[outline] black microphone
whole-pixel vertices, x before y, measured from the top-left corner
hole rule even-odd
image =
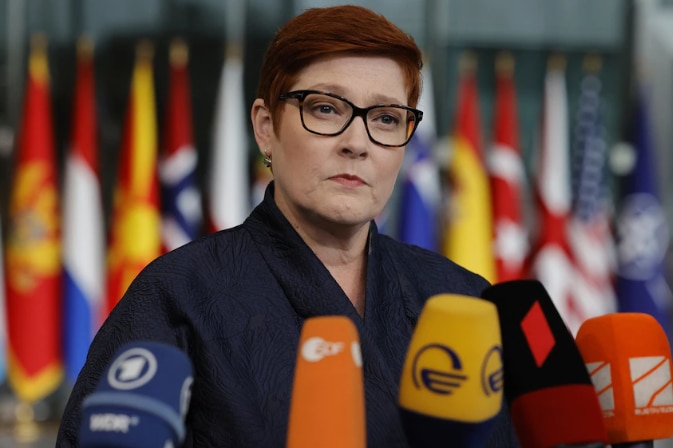
[[[79,434],[79,446],[83,448],[157,448],[178,447],[184,442],[186,429],[184,423],[189,406],[193,380],[192,365],[185,353],[175,347],[162,343],[143,341],[130,343],[121,347],[116,353],[92,394],[85,398],[82,405],[82,423]]]
[[[503,342],[504,394],[510,408],[510,414],[517,436],[523,448],[577,447],[601,447],[608,441],[599,402],[578,347],[541,282],[534,280],[515,280],[494,285],[485,289],[480,296],[496,304],[498,311]]]

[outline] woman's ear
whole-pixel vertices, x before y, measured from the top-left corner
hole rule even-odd
[[[271,143],[275,136],[274,132],[272,116],[263,99],[257,98],[253,103],[251,111],[251,118],[255,139],[259,148],[262,153],[267,148],[272,147]]]

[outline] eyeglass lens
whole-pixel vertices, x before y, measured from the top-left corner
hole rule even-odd
[[[301,110],[303,123],[309,131],[326,135],[335,135],[341,133],[349,124],[354,112],[353,108],[343,100],[322,94],[311,93],[305,96]],[[406,144],[415,127],[415,115],[410,111],[401,107],[393,106],[378,106],[368,110],[366,117],[366,126],[371,138],[381,144],[394,146]]]

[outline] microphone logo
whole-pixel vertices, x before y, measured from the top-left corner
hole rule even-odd
[[[329,342],[319,337],[311,337],[305,341],[301,348],[301,355],[306,361],[313,362],[317,362],[328,356],[334,356],[343,351],[344,347],[344,342]]]
[[[482,388],[486,396],[499,393],[503,388],[504,380],[502,347],[496,344],[487,352],[483,362],[481,372]]]
[[[129,390],[141,387],[151,380],[157,372],[157,360],[150,350],[137,347],[125,351],[115,359],[109,370],[107,378],[108,382],[112,388],[120,390]]]
[[[556,340],[543,311],[539,301],[536,300],[522,320],[520,325],[536,364],[539,369],[547,359],[556,344]]]
[[[464,383],[468,377],[463,373],[463,369],[461,361],[458,355],[449,347],[437,343],[426,345],[420,349],[414,358],[412,365],[413,382],[417,389],[423,387],[434,393],[442,395],[450,395]]]
[[[630,373],[633,389],[636,415],[644,415],[666,413],[673,412],[673,389],[671,375],[671,368],[669,359],[664,356],[650,356],[646,357],[639,357],[629,358]]]
[[[615,403],[611,367],[610,363],[602,361],[585,364],[589,373],[597,395],[601,409],[605,418],[614,417],[615,413]]]

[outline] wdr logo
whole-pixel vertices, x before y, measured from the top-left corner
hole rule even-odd
[[[673,412],[673,388],[671,374],[671,368],[669,359],[664,356],[651,356],[649,357],[637,357],[629,359],[630,373],[633,389],[636,415],[643,415]]]

